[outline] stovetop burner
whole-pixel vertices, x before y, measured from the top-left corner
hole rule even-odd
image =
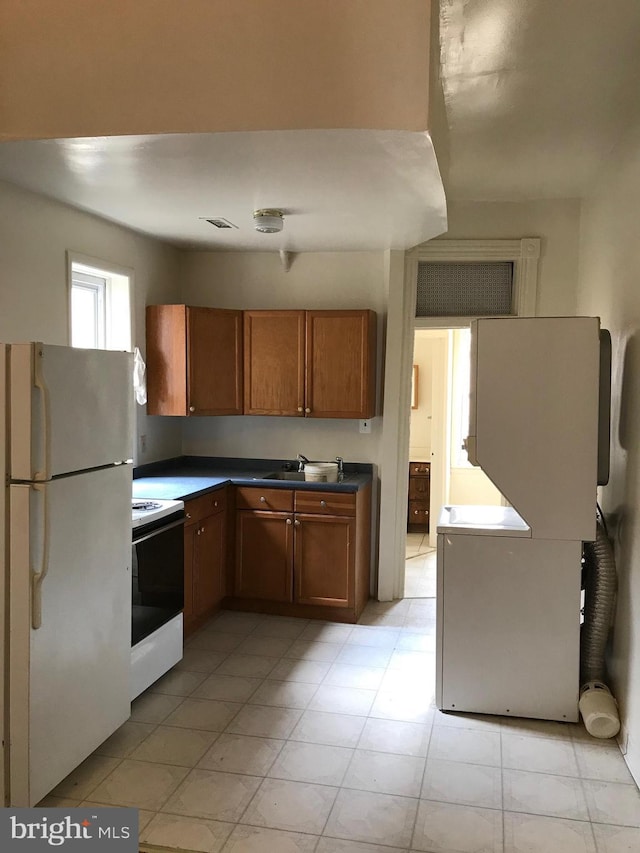
[[[132,500],[132,510],[142,511],[146,511],[160,508],[161,504],[156,501],[150,501]]]

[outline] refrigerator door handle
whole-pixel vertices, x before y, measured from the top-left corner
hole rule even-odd
[[[39,572],[32,572],[31,578],[32,594],[32,625],[33,629],[37,629],[41,627],[42,623],[42,584],[47,574],[49,567],[50,528],[48,506],[48,490],[46,484],[33,484],[34,489],[42,494],[43,498],[43,530],[41,563]]]
[[[43,471],[34,472],[33,479],[36,481],[45,481],[50,479],[50,463],[51,457],[50,426],[51,410],[49,389],[44,379],[42,370],[43,352],[41,345],[36,344],[35,348],[34,369],[34,385],[39,390],[42,402],[41,429]]]

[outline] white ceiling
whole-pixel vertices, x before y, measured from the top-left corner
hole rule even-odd
[[[208,134],[186,134],[8,142],[0,144],[0,178],[189,249],[232,250],[339,251],[409,248],[442,232],[446,226],[444,192],[431,140],[426,132],[352,131],[274,131]],[[254,231],[252,213],[257,208],[278,208],[284,211],[284,230],[278,234],[264,234]],[[203,219],[223,217],[238,227],[220,231]]]
[[[437,164],[429,134],[385,131],[275,131],[12,142],[0,143],[0,177],[187,249],[224,250],[345,251],[411,247],[443,232],[446,226],[442,176],[448,198],[484,200],[579,197],[585,195],[625,128],[640,117],[640,1],[630,0],[441,0],[435,48],[432,52],[431,131],[438,157]],[[282,208],[286,222],[282,233],[266,235],[253,230],[252,210],[265,207]],[[222,216],[239,228],[219,231],[202,219]]]
[[[483,200],[513,200],[583,196],[626,127],[640,116],[640,1],[632,0],[440,0],[440,40],[441,88],[435,91],[432,131],[448,197]]]

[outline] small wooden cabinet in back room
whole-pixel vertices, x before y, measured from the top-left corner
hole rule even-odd
[[[412,461],[409,465],[408,517],[407,522],[407,529],[411,532],[429,532],[430,484],[430,462]]]

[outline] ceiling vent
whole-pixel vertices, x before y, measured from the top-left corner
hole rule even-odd
[[[217,228],[222,229],[238,229],[238,226],[225,219],[220,217],[214,218],[200,217],[211,224]]]
[[[283,211],[278,209],[258,209],[253,212],[254,228],[258,231],[264,233],[276,233],[282,231],[283,227]]]

